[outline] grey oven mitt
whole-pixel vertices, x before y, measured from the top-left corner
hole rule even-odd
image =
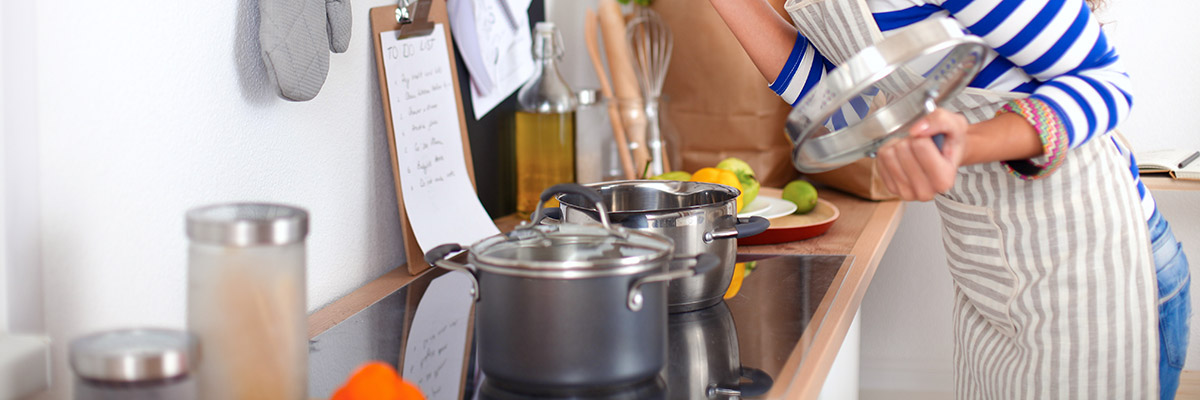
[[[341,53],[348,48],[352,23],[349,0],[259,0],[260,21],[259,38],[264,62],[271,80],[277,84],[279,96],[289,100],[306,101],[315,97],[325,81],[329,66],[329,51]]]

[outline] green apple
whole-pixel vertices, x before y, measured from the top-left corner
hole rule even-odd
[[[654,180],[665,180],[682,181],[686,181],[691,180],[692,174],[686,171],[672,171],[660,175],[648,178]]]
[[[715,168],[727,170],[734,172],[743,187],[743,200],[744,204],[749,205],[756,197],[760,189],[760,185],[751,167],[744,161],[735,157],[729,157],[717,164]]]

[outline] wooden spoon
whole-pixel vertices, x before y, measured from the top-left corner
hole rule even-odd
[[[632,159],[629,152],[629,148],[623,124],[617,108],[617,99],[614,94],[603,65],[600,59],[598,37],[598,18],[594,10],[588,9],[585,16],[585,39],[589,55],[601,86],[601,92],[608,101],[608,110],[618,154],[621,162],[625,179],[635,179],[636,175]]]

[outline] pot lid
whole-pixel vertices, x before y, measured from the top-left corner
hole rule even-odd
[[[793,144],[792,161],[800,172],[817,173],[840,167],[865,157],[872,157],[879,148],[892,140],[907,136],[909,125],[960,93],[983,68],[986,46],[980,37],[967,34],[950,18],[935,18],[909,26],[852,56],[842,65],[826,74],[796,105],[787,120],[787,135]],[[886,104],[876,109],[870,109],[883,80],[894,76],[898,82],[907,80],[908,71],[917,71],[925,79],[907,85],[907,90],[886,99]],[[925,64],[931,58],[938,61],[932,64]]]
[[[568,279],[603,276],[635,274],[664,266],[663,261],[669,257],[674,249],[672,240],[660,234],[632,230],[619,227],[607,228],[603,226],[560,223],[544,225],[525,225],[511,232],[487,238],[471,246],[470,251],[473,265],[481,269],[506,274],[517,274]]]

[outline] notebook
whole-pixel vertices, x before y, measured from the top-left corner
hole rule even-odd
[[[1152,151],[1142,152],[1135,154],[1138,164],[1139,172],[1144,173],[1169,173],[1173,179],[1200,180],[1200,153],[1194,150],[1174,149]]]

